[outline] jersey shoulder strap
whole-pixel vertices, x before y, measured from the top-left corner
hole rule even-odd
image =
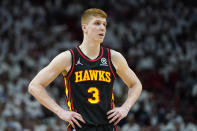
[[[109,66],[112,73],[114,77],[115,80],[116,78],[116,70],[112,62],[111,57],[111,50],[108,48],[106,48],[108,57]]]
[[[74,48],[73,48],[69,49],[69,50],[71,54],[71,59],[72,63],[71,61],[71,67],[66,76],[68,77],[66,78],[69,78],[73,71],[75,63],[75,53],[76,55]]]

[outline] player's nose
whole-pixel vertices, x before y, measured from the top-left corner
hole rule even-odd
[[[106,27],[103,25],[101,25],[100,28],[103,32],[104,31],[106,30]]]

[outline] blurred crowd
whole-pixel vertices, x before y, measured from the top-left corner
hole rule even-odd
[[[197,67],[197,1],[189,0],[125,0],[116,1],[112,0],[83,1],[77,0],[19,0],[15,1],[9,0],[2,0],[0,3],[0,117],[0,130],[11,131],[29,131],[33,130],[38,131],[60,131],[66,130],[66,123],[38,103],[27,91],[28,85],[31,79],[59,53],[80,44],[82,40],[82,34],[80,22],[81,13],[86,9],[92,7],[100,8],[107,12],[108,18],[107,33],[103,45],[121,52],[127,60],[129,65],[142,82],[143,88],[142,94],[137,102],[133,107],[126,118],[119,123],[118,128],[121,131],[197,131]],[[66,109],[64,97],[64,88],[63,77],[59,76],[47,89],[56,102]],[[114,89],[116,100],[115,102],[118,107],[123,103],[127,96],[127,88],[119,78],[114,85]]]

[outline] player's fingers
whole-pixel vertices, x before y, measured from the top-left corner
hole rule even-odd
[[[72,120],[74,123],[78,125],[78,127],[82,128],[82,127],[74,117],[73,116]]]
[[[87,123],[85,121],[81,116],[78,115],[74,116],[74,117],[84,123]]]
[[[76,112],[74,112],[74,114],[82,118],[81,114],[80,114]]]
[[[114,112],[116,110],[113,109],[109,111],[108,110],[107,115],[108,115]]]
[[[75,127],[75,126],[72,121],[69,121],[69,122],[74,129]]]
[[[108,119],[110,119],[118,114],[118,112],[114,112],[108,116]]]
[[[75,113],[80,119],[83,123],[86,123],[82,116],[80,116],[82,115],[76,112]]]
[[[119,117],[119,118],[114,124],[114,126],[117,125],[122,118],[123,117]]]
[[[116,115],[108,122],[111,123],[113,122],[120,116]]]

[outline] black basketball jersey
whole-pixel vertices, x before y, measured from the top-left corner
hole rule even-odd
[[[113,83],[115,79],[115,69],[111,61],[110,50],[101,46],[99,55],[96,59],[92,60],[90,59],[84,54],[83,53],[78,46],[76,47],[70,50],[70,51],[72,55],[72,64],[71,68],[66,76],[64,76],[65,84],[65,91],[66,95],[65,97],[69,110],[71,110],[77,112],[82,115],[83,119],[85,120],[87,125],[91,125],[93,126],[109,124],[106,113],[113,108],[114,108],[113,87]]]

